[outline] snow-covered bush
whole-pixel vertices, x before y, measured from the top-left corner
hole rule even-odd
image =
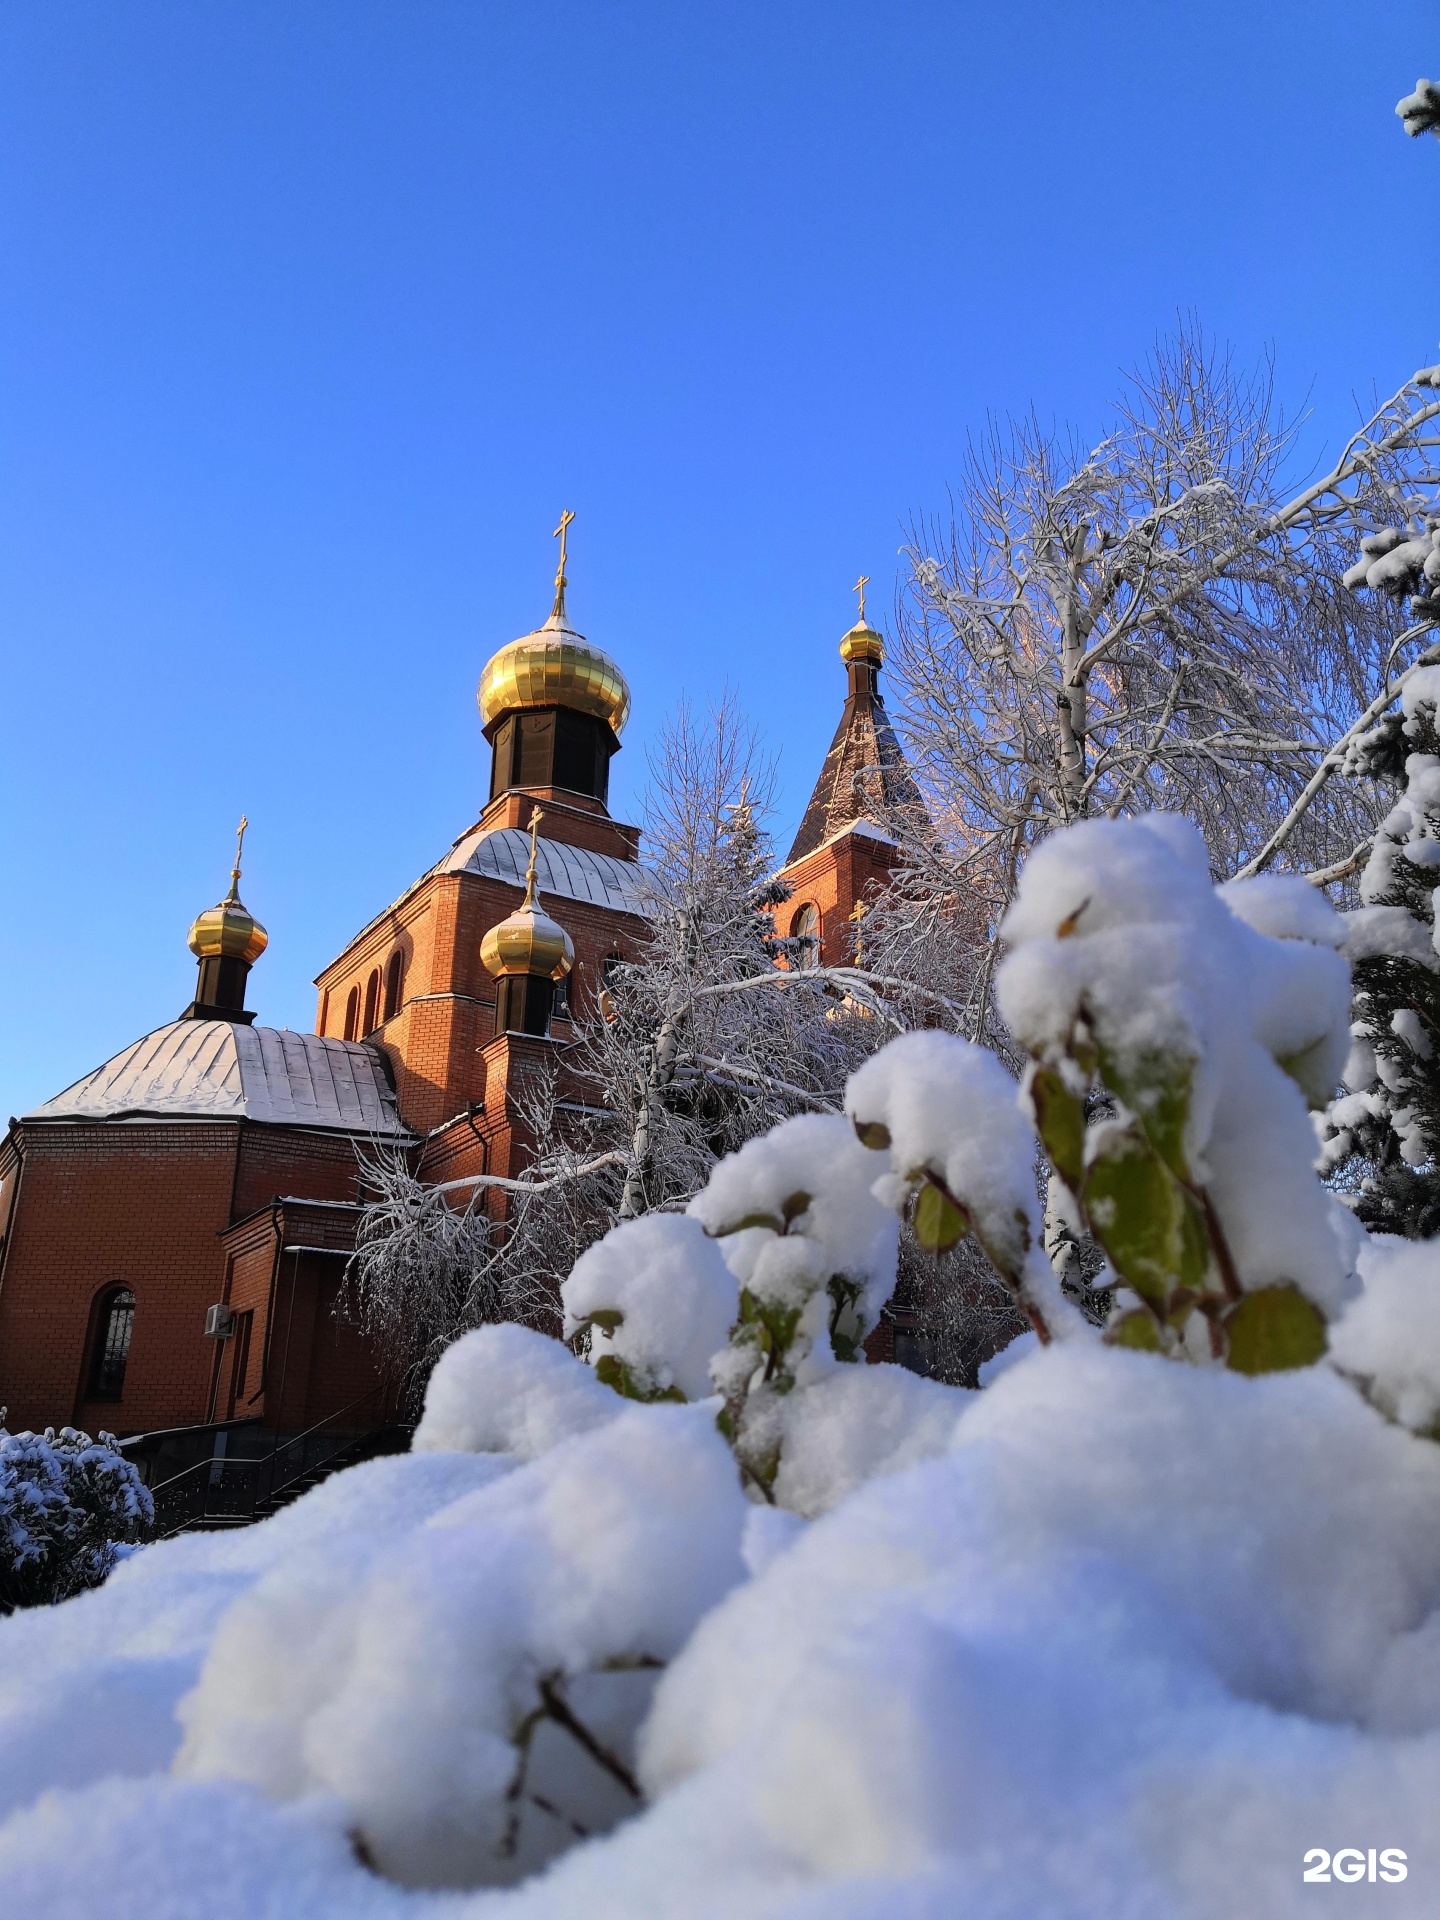
[[[719,1419],[753,1495],[813,1515],[855,1484],[854,1474],[827,1485],[816,1461],[845,1455],[837,1428],[873,1429],[877,1465],[935,1447],[962,1403],[933,1397],[882,1367],[841,1388],[835,1370],[856,1359],[895,1283],[898,1215],[908,1210],[919,1243],[942,1255],[971,1234],[1042,1341],[1088,1338],[1087,1323],[1062,1293],[1047,1253],[1036,1182],[1037,1134],[1076,1228],[1103,1246],[1118,1300],[1107,1335],[1112,1342],[1254,1373],[1312,1363],[1326,1351],[1326,1327],[1355,1289],[1333,1202],[1315,1178],[1310,1107],[1324,1104],[1344,1057],[1349,993],[1342,924],[1313,888],[1273,875],[1216,890],[1201,837],[1182,820],[1157,814],[1131,822],[1086,822],[1042,846],[1028,864],[1004,931],[1012,949],[998,979],[1000,1004],[1031,1060],[1022,1095],[996,1057],[951,1033],[914,1033],[896,1039],[849,1078],[845,1116],[799,1116],[721,1162],[684,1217],[624,1223],[584,1257],[562,1289],[568,1334],[583,1339],[596,1374],[629,1398],[691,1400],[713,1386],[724,1400]]]
[[[581,1836],[604,1831],[639,1805],[632,1746],[659,1672],[708,1610],[745,1574],[740,1550],[746,1508],[728,1451],[706,1416],[693,1408],[626,1408],[607,1393],[619,1416],[585,1434],[558,1440],[529,1465],[493,1455],[494,1475],[394,1542],[374,1535],[298,1548],[232,1607],[217,1631],[197,1686],[180,1709],[186,1736],[174,1763],[180,1776],[244,1781],[281,1800],[324,1792],[340,1797],[361,1854],[386,1875],[412,1885],[456,1886],[519,1880]],[[520,1398],[532,1400],[534,1373],[547,1374],[556,1345],[531,1332],[504,1348]]]
[[[1011,921],[1002,999],[1033,1063],[1021,1088],[992,1059],[950,1035],[904,1035],[850,1079],[844,1114],[794,1119],[719,1165],[687,1213],[629,1222],[589,1251],[566,1284],[565,1313],[587,1356],[513,1325],[477,1329],[441,1358],[412,1454],[356,1467],[242,1536],[168,1541],[131,1556],[99,1591],[0,1628],[0,1911],[130,1919],[585,1920],[642,1913],[654,1920],[1014,1920],[1209,1920],[1308,1913],[1301,1855],[1316,1845],[1404,1850],[1407,1878],[1383,1888],[1387,1915],[1429,1920],[1440,1861],[1440,1445],[1440,1246],[1365,1235],[1314,1174],[1310,1117],[1345,1039],[1343,933],[1313,889],[1277,880],[1216,890],[1186,829],[1155,819],[1076,828],[1031,859]],[[907,1209],[935,1248],[972,1236],[1034,1328],[977,1393],[865,1363],[861,1346],[893,1280],[897,1215]],[[1124,1302],[1104,1339],[1062,1298],[1042,1249],[1032,1114],[1081,1226],[1103,1240]]]
[[[871,1189],[887,1175],[885,1157],[866,1148],[840,1115],[807,1115],[791,1119],[722,1161],[684,1216],[651,1216],[620,1225],[584,1255],[562,1288],[567,1334],[581,1345],[597,1377],[630,1399],[686,1401],[721,1395],[718,1421],[753,1496],[808,1516],[823,1511],[868,1476],[938,1450],[949,1437],[964,1395],[892,1367],[854,1369],[895,1283],[899,1221]]]
[[[725,1342],[737,1312],[738,1286],[720,1253],[697,1222],[684,1216],[655,1214],[616,1228],[581,1257],[562,1290],[567,1338],[582,1340],[599,1379],[630,1399],[702,1400],[711,1391],[708,1370],[711,1357]]]
[[[1302,881],[1269,876],[1214,889],[1201,835],[1175,816],[1150,815],[1132,822],[1087,822],[1041,846],[1027,866],[1004,932],[1013,949],[998,979],[1001,1009],[1032,1060],[1025,1091],[1051,1164],[1122,1285],[1110,1337],[1124,1344],[1256,1372],[1315,1361],[1325,1349],[1325,1326],[1354,1288],[1330,1200],[1313,1175],[1314,1135],[1307,1108],[1322,1107],[1338,1079],[1347,1040],[1349,985],[1339,921]],[[1109,1114],[1086,1126],[1084,1099],[1097,1083],[1109,1097]]]
[[[1359,1264],[1364,1289],[1331,1331],[1330,1358],[1332,1365],[1355,1384],[1388,1417],[1412,1431],[1440,1440],[1440,1265],[1436,1242],[1406,1242],[1376,1235],[1362,1242]]]
[[[12,1434],[0,1426],[0,1613],[56,1602],[103,1581],[114,1566],[122,1548],[145,1539],[154,1523],[153,1502],[134,1465],[119,1452],[114,1436],[102,1432],[97,1439],[68,1427]]]

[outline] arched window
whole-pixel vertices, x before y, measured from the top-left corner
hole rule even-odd
[[[618,1009],[611,994],[626,964],[623,956],[612,953],[604,958],[601,968],[601,984],[597,999],[597,1007],[603,1019],[608,1023],[612,1022],[618,1017]]]
[[[381,985],[380,971],[377,967],[371,971],[366,984],[364,1018],[361,1037],[368,1036],[378,1024],[378,1019]]]
[[[401,1008],[404,972],[404,954],[398,947],[392,954],[386,966],[383,1011],[383,1018],[387,1021],[396,1015]]]
[[[354,1041],[358,1038],[360,999],[358,985],[352,987],[347,998],[344,1031],[345,1041]]]
[[[322,990],[319,1014],[317,1025],[317,1031],[320,1035],[324,1035],[327,1028],[330,996],[329,989]]]
[[[129,1288],[112,1289],[101,1301],[97,1318],[88,1399],[104,1401],[120,1401],[122,1394],[135,1313],[135,1297]]]
[[[793,915],[790,927],[791,940],[804,940],[809,944],[797,949],[796,964],[802,968],[818,966],[820,959],[821,922],[818,910],[813,903],[804,903]]]

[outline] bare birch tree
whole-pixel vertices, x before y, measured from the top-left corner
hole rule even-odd
[[[1283,483],[1294,456],[1294,430],[1277,409],[1269,365],[1249,375],[1185,327],[1129,379],[1111,432],[1094,447],[1046,430],[1033,418],[992,430],[967,453],[951,523],[916,526],[892,659],[900,721],[943,840],[989,901],[1002,906],[1027,847],[1056,826],[1081,817],[1174,807],[1202,825],[1219,875],[1279,854],[1309,870],[1340,865],[1377,824],[1370,795],[1312,780],[1352,717],[1376,698],[1420,634],[1392,602],[1360,597],[1345,579],[1361,535],[1397,520],[1411,528],[1436,490],[1431,425],[1440,408],[1425,370],[1364,421],[1327,474],[1293,495]]]

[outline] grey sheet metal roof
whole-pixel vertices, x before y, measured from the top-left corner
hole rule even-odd
[[[314,1035],[218,1021],[181,1020],[150,1033],[62,1093],[25,1116],[27,1120],[115,1121],[148,1118],[240,1119],[383,1137],[410,1137],[397,1112],[383,1057],[369,1046]]]
[[[541,892],[642,916],[650,912],[650,883],[645,869],[640,864],[541,837],[537,842],[537,879]],[[466,871],[493,877],[523,889],[529,856],[529,835],[515,827],[473,832],[460,839],[434,871],[447,872]]]

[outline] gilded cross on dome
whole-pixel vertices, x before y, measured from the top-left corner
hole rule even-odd
[[[575,513],[568,509],[563,511],[559,524],[552,535],[560,541],[559,558],[555,580],[555,601],[551,618],[565,614],[565,593],[568,582],[566,573],[568,528],[575,518]]]
[[[871,577],[861,574],[852,590],[857,593],[859,601],[858,616],[858,624],[863,624],[865,620],[865,595],[864,590]]]
[[[538,827],[544,816],[542,809],[537,806],[532,811],[529,824],[530,838],[530,855],[526,878],[526,893],[522,908],[534,905],[538,860]]]
[[[241,875],[241,862],[244,834],[248,826],[248,817],[242,815],[237,831],[237,842],[235,862],[231,875],[230,897],[238,900],[238,881]]]

